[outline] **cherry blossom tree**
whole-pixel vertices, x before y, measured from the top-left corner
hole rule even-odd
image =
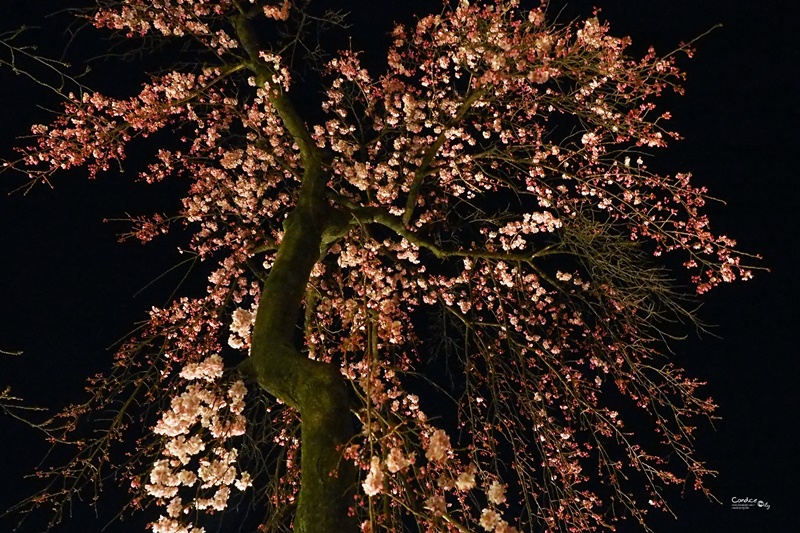
[[[186,185],[179,213],[134,217],[130,236],[146,242],[174,229],[189,239],[181,249],[199,262],[206,288],[151,309],[147,321],[117,351],[110,373],[90,380],[91,399],[53,418],[47,432],[63,442],[93,413],[107,413],[102,431],[79,443],[73,462],[45,473],[51,484],[30,502],[57,506],[101,482],[110,467],[129,480],[132,509],[155,504],[162,515],[149,525],[154,533],[201,532],[205,518],[247,497],[260,512],[260,531],[330,532],[335,531],[592,531],[612,528],[624,517],[644,523],[649,508],[667,509],[668,485],[688,483],[701,492],[711,471],[694,454],[694,428],[713,414],[715,406],[673,360],[668,343],[695,322],[693,299],[719,284],[752,276],[732,239],[712,233],[703,210],[707,193],[685,173],[663,175],[649,168],[654,151],[678,137],[655,102],[663,90],[681,91],[676,56],[651,50],[638,59],[627,55],[630,39],[614,37],[597,13],[587,20],[559,23],[548,5],[526,6],[515,0],[458,3],[393,31],[382,70],[367,69],[359,52],[334,50],[312,75],[301,73],[308,25],[340,20],[333,13],[321,20],[310,1],[214,0],[100,0],[86,20],[142,47],[171,47],[181,55],[174,68],[164,64],[137,93],[118,99],[80,86],[69,94],[51,124],[32,126],[34,140],[4,165],[29,177],[26,187],[47,182],[64,169],[83,166],[92,178],[123,164],[129,145],[158,146],[140,178],[149,184],[172,179]],[[130,447],[129,428],[142,422],[147,430],[120,464],[111,459],[119,442]],[[310,110],[314,90],[322,93],[319,111]]]

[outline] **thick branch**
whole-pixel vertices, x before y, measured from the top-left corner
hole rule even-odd
[[[470,249],[464,250],[444,248],[422,237],[406,226],[401,218],[393,215],[378,207],[366,207],[355,204],[344,197],[330,192],[327,194],[337,202],[346,207],[353,217],[363,224],[377,223],[393,231],[398,235],[417,247],[426,249],[440,259],[459,257],[467,257],[475,259],[489,259],[510,262],[523,262],[531,264],[533,259],[556,253],[562,253],[562,250],[553,245],[548,246],[540,250],[521,253],[498,252],[487,250],[478,250]]]
[[[249,67],[255,75],[257,86],[268,88],[270,101],[282,120],[287,130],[298,145],[303,159],[316,151],[316,146],[302,119],[281,86],[272,81],[275,73],[272,67],[259,57],[259,53],[262,49],[257,36],[248,19],[240,14],[233,16],[231,20],[240,43],[246,52],[250,60]]]
[[[446,137],[446,131],[464,117],[472,106],[485,92],[487,88],[482,88],[471,93],[462,103],[458,111],[451,121],[449,121],[436,140],[429,148],[424,155],[423,159],[415,173],[415,176],[410,188],[403,216],[403,223],[408,224],[413,216],[423,178],[427,175],[431,164],[436,154],[444,144]]]

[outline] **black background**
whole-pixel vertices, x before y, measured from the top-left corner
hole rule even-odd
[[[800,468],[795,437],[798,422],[797,365],[798,231],[798,109],[800,53],[796,38],[800,9],[794,0],[752,2],[729,0],[598,0],[570,2],[561,17],[590,13],[592,4],[599,4],[615,35],[631,35],[639,52],[651,44],[664,53],[720,23],[724,25],[698,42],[696,58],[679,63],[688,73],[685,96],[667,101],[674,115],[673,125],[686,139],[657,154],[660,168],[693,172],[696,180],[728,204],[711,206],[713,231],[736,237],[742,249],[762,254],[770,273],[758,273],[754,281],[712,290],[700,315],[718,326],[714,334],[678,345],[675,360],[709,383],[707,389],[720,406],[717,428],[700,431],[699,453],[720,476],[710,484],[722,504],[710,503],[690,490],[674,502],[679,518],[654,515],[655,531],[752,533],[795,530],[800,493],[795,487]],[[54,408],[82,399],[83,378],[106,368],[111,354],[105,349],[130,329],[153,304],[161,304],[175,279],[167,279],[134,297],[138,290],[180,260],[172,242],[154,243],[146,249],[136,242],[117,244],[116,234],[126,226],[103,220],[175,206],[167,191],[132,183],[135,172],[106,174],[90,182],[80,170],[58,176],[52,189],[40,185],[27,194],[5,195],[23,183],[22,177],[0,174],[0,349],[25,351],[21,357],[0,356],[0,387],[8,384],[29,403]],[[32,471],[46,448],[34,429],[0,416],[0,509],[30,493],[37,483],[21,478]],[[26,133],[29,123],[46,120],[47,113],[36,105],[55,105],[45,89],[5,68],[0,73],[0,157],[10,157],[15,137]],[[394,18],[412,20],[410,13],[426,13],[437,8],[428,0],[381,2],[341,2],[352,13],[357,32],[352,47],[369,47],[373,54]],[[43,19],[66,2],[4,0],[0,32],[26,24],[42,25],[43,52],[62,49],[65,18]],[[98,64],[93,78],[123,95],[137,93],[136,76],[118,65]],[[78,509],[76,518],[56,531],[98,532],[105,523]],[[732,510],[733,497],[752,497],[768,502],[770,509]],[[75,54],[103,51],[89,29],[74,45]],[[113,523],[107,531],[143,531],[139,524]],[[13,519],[0,518],[0,531],[12,530]],[[551,13],[563,4],[554,0]],[[638,531],[632,524],[623,530]]]

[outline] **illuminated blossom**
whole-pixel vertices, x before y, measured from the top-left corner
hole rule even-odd
[[[188,381],[197,380],[202,380],[210,382],[214,381],[222,376],[224,366],[222,358],[218,355],[214,354],[199,363],[190,363],[185,366],[179,375]]]
[[[450,440],[445,431],[440,429],[435,431],[431,437],[427,447],[426,458],[430,461],[441,461],[446,458],[447,454],[450,449]]]
[[[490,509],[482,509],[481,515],[479,523],[481,527],[487,531],[494,531],[499,524],[501,520],[501,516],[495,511]]]
[[[489,501],[494,504],[501,504],[506,501],[505,488],[503,484],[498,481],[493,481],[486,493]]]
[[[426,508],[432,512],[434,516],[439,516],[443,515],[446,511],[446,502],[443,496],[439,495],[433,495],[426,500]]]
[[[387,456],[385,461],[387,469],[390,473],[396,473],[401,471],[413,464],[414,455],[413,454],[409,457],[405,456],[400,448],[392,448]]]
[[[371,460],[370,470],[362,485],[364,492],[369,496],[373,496],[381,493],[383,489],[384,474],[381,469],[381,463],[380,458],[374,456]]]
[[[229,337],[228,344],[235,349],[239,349],[249,343],[252,326],[255,319],[255,313],[238,307],[233,313],[232,318],[232,322],[230,326],[231,332],[231,336]]]
[[[476,481],[475,479],[474,468],[471,466],[469,470],[465,472],[460,473],[456,479],[455,484],[458,490],[462,491],[466,491],[470,490],[475,487]]]

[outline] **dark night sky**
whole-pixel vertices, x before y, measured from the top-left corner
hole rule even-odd
[[[762,254],[770,273],[759,273],[754,281],[713,290],[701,312],[720,338],[706,337],[677,345],[675,360],[709,383],[707,389],[720,406],[716,430],[701,430],[700,454],[721,474],[711,485],[722,504],[712,504],[692,492],[674,505],[681,519],[655,518],[656,531],[756,533],[793,530],[798,495],[793,478],[800,473],[800,462],[794,438],[798,424],[796,302],[800,295],[797,272],[798,229],[795,207],[800,189],[797,165],[800,48],[796,39],[800,8],[794,0],[750,1],[726,0],[583,0],[571,2],[566,12],[589,12],[592,4],[600,5],[615,34],[630,34],[639,50],[651,43],[664,52],[720,23],[724,26],[701,40],[696,57],[680,64],[689,73],[686,97],[670,100],[675,127],[686,139],[657,154],[663,168],[673,171],[691,170],[712,195],[726,200],[728,205],[712,206],[712,230],[735,237],[742,249]],[[133,173],[104,175],[90,183],[79,170],[59,177],[54,190],[39,186],[26,196],[4,194],[22,183],[17,176],[0,175],[0,349],[25,351],[21,358],[0,357],[0,387],[7,384],[34,404],[55,407],[81,399],[83,377],[105,368],[110,355],[105,348],[126,333],[151,305],[163,303],[173,277],[134,297],[134,293],[179,260],[171,244],[117,244],[115,234],[126,227],[101,220],[146,212],[151,205],[169,207],[168,200],[141,185],[131,185]],[[0,508],[4,508],[34,486],[20,478],[32,470],[45,449],[32,429],[1,417]],[[9,156],[14,137],[26,133],[25,125],[47,117],[37,107],[47,92],[7,70],[0,70],[0,156]],[[55,2],[6,0],[0,32],[24,23],[39,24],[41,15],[53,10]],[[355,23],[368,21],[373,31],[390,30],[391,13],[356,8]],[[770,509],[731,510],[731,497],[750,497],[770,502]],[[56,531],[98,532],[104,523],[82,519]],[[432,4],[426,0],[383,3],[401,6],[404,13]],[[107,531],[142,531],[137,527],[116,524]],[[0,518],[0,531],[10,530],[12,522]],[[120,91],[134,93],[137,88],[119,86]],[[61,42],[61,36],[50,32],[43,34]]]

